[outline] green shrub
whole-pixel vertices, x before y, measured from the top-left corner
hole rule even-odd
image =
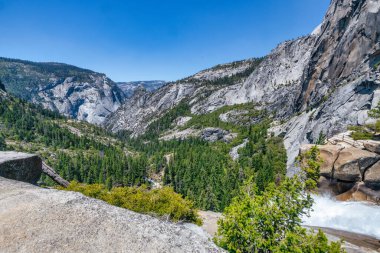
[[[351,137],[355,140],[369,140],[373,138],[373,134],[368,132],[364,130],[359,130],[361,131],[356,131],[351,134]]]
[[[236,197],[230,206],[226,208],[223,218],[218,223],[218,237],[214,240],[222,247],[231,252],[308,252],[312,253],[317,252],[328,252],[333,253],[342,252],[341,246],[340,242],[329,244],[325,235],[320,231],[316,234],[307,232],[301,225],[301,216],[309,213],[313,201],[308,193],[304,193],[305,186],[297,177],[285,179],[278,187],[273,183],[269,184],[264,192],[260,193],[251,178],[242,189],[240,196]]]
[[[303,154],[300,155],[298,159],[301,161],[301,169],[305,172],[306,178],[306,189],[311,190],[316,189],[317,187],[317,183],[319,179],[320,175],[320,167],[323,161],[320,157],[320,152],[317,146],[315,145],[309,150]]]
[[[79,192],[87,196],[100,199],[110,204],[128,209],[136,212],[155,215],[161,217],[165,217],[175,222],[182,221],[195,223],[200,225],[201,221],[198,216],[193,204],[190,200],[183,199],[181,195],[174,192],[172,188],[168,187],[164,187],[160,189],[149,190],[146,186],[136,187],[116,187],[109,190],[102,184],[90,184],[92,185],[81,184],[73,180],[67,188],[58,188],[63,190]]]

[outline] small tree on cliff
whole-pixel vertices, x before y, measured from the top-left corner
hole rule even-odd
[[[305,173],[306,178],[305,182],[305,186],[307,190],[312,190],[316,188],[317,188],[317,183],[319,179],[320,175],[320,167],[323,161],[320,157],[320,152],[317,146],[316,145],[311,148],[311,149],[304,153],[299,155],[300,164],[301,168]]]

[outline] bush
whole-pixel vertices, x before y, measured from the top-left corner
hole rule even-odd
[[[333,243],[329,244],[325,235],[320,231],[315,235],[312,233],[307,233],[306,229],[301,227],[301,216],[309,213],[313,201],[309,194],[305,193],[304,189],[304,185],[297,177],[285,179],[278,187],[273,183],[268,185],[264,192],[260,194],[251,178],[242,189],[240,196],[236,197],[230,206],[226,208],[223,219],[219,220],[218,236],[215,240],[221,247],[232,252],[342,252],[340,243]]]
[[[315,145],[309,150],[303,154],[301,154],[299,158],[301,162],[301,169],[305,172],[306,178],[305,185],[306,189],[311,190],[315,189],[317,188],[317,184],[320,176],[320,167],[323,161],[320,157],[320,152],[317,146]]]
[[[182,221],[195,223],[200,225],[201,221],[197,215],[197,211],[190,200],[183,199],[181,195],[174,192],[172,188],[168,187],[150,190],[145,186],[137,187],[118,187],[108,190],[103,184],[90,184],[92,185],[81,184],[73,180],[67,188],[58,188],[63,190],[79,192],[90,197],[100,199],[110,204],[128,209],[136,212],[155,215],[168,218],[175,222]]]

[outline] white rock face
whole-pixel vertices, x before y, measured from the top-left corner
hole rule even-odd
[[[190,128],[188,128],[181,131],[175,130],[174,130],[164,134],[163,136],[158,139],[166,141],[177,139],[178,140],[184,140],[191,137],[199,137],[201,133],[201,131],[196,129]]]
[[[113,112],[120,106],[124,99],[124,94],[116,85],[113,81],[106,77],[106,75],[69,65],[57,63],[38,63],[12,59],[0,58],[0,67],[2,70],[0,74],[0,78],[4,83],[8,92],[12,94],[34,103],[39,104],[46,108],[57,111],[66,116],[96,124],[101,124],[104,120],[106,116]]]
[[[180,117],[175,120],[176,126],[181,126],[179,127],[185,126],[187,122],[188,122],[193,118],[188,116],[187,116],[185,117]]]
[[[33,98],[32,102],[41,104],[46,108],[57,111],[66,116],[96,124],[101,124],[109,114],[115,111],[120,106],[122,101],[111,81],[105,75],[99,76],[90,75],[92,82],[87,82],[83,83],[75,81],[71,78],[67,78],[61,83],[54,86],[49,89],[45,89],[37,93],[37,97]]]
[[[225,252],[214,245],[210,237],[198,226],[191,224],[175,224],[163,221],[147,215],[138,214],[128,210],[109,205],[104,202],[86,197],[79,193],[40,188],[29,184],[11,180],[0,177],[0,252],[7,252],[91,252],[176,252]]]
[[[243,143],[239,144],[239,145],[234,147],[230,150],[229,154],[234,161],[238,159],[239,159],[239,152],[238,154],[239,149],[244,148],[247,144],[249,140],[248,139],[244,139]]]
[[[250,59],[239,62],[230,63],[226,64],[222,64],[209,69],[204,70],[190,77],[191,79],[202,80],[208,80],[210,81],[232,76],[245,71],[251,67],[251,59]]]

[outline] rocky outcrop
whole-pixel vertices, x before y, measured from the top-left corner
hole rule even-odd
[[[380,154],[380,141],[368,140],[364,141],[363,140],[363,145],[365,148],[365,149],[370,151],[371,152],[375,153]]]
[[[230,131],[224,130],[220,128],[216,128],[208,127],[210,128],[198,129],[188,128],[183,130],[179,130],[176,128],[165,133],[164,134],[164,135],[160,137],[160,140],[164,140],[166,141],[176,139],[183,140],[192,137],[200,138],[205,141],[210,142],[222,141],[228,143],[230,142],[237,137],[237,133],[230,133]]]
[[[337,160],[339,155],[341,151],[344,147],[343,147],[339,145],[317,145],[317,147],[319,151],[319,155],[322,162],[320,166],[320,175],[324,177],[331,178],[333,178],[334,169],[334,165]],[[315,145],[310,144],[306,144],[301,146],[300,150],[300,154],[303,154],[309,150]]]
[[[199,137],[201,133],[201,131],[197,129],[189,128],[182,130],[175,129],[171,131],[164,133],[165,134],[158,139],[166,141],[177,139],[178,140],[184,140],[188,138],[195,137]]]
[[[33,184],[37,184],[37,183],[40,178],[42,173],[46,174],[48,176],[55,182],[59,185],[66,187],[69,185],[69,182],[64,179],[49,166],[42,161],[37,155],[18,152],[10,151],[0,151],[0,177],[8,178]]]
[[[202,130],[200,138],[206,141],[211,142],[222,141],[227,142],[227,143],[232,141],[235,137],[236,139],[236,134],[232,133],[229,132],[229,131],[218,128],[213,128],[209,127]]]
[[[244,139],[243,143],[240,144],[232,148],[231,149],[229,153],[230,156],[234,161],[239,159],[239,149],[243,148],[247,145],[249,141],[248,139]]]
[[[380,202],[380,155],[374,152],[377,141],[359,140],[355,141],[343,133],[329,139],[327,145],[317,145],[319,152],[319,158],[322,163],[320,167],[320,178],[318,184],[320,192],[329,192],[334,195],[338,195],[337,198],[341,200],[367,200]],[[301,157],[300,165],[307,163],[306,162],[303,155],[315,145],[306,144],[301,146],[300,151]],[[366,145],[371,142],[371,145]]]
[[[364,176],[364,183],[369,187],[378,190],[380,190],[380,162],[378,162],[372,166],[367,170],[365,171]]]
[[[338,158],[336,160],[334,164],[334,173],[333,178],[343,181],[347,181],[351,182],[362,181],[364,172],[372,165],[377,162],[380,158],[377,154],[355,148],[345,148],[339,152]]]
[[[0,58],[0,67],[2,70],[0,73],[0,78],[3,82],[8,92],[22,98],[57,112],[66,116],[96,124],[101,124],[108,115],[113,112],[120,106],[124,99],[124,94],[116,85],[116,84],[105,75],[88,70],[69,65],[57,63],[38,63],[12,59]]]
[[[36,184],[40,177],[42,172],[42,161],[37,155],[21,153],[19,152],[7,151],[9,152],[0,152],[0,177],[3,177],[30,183],[32,184]]]
[[[174,122],[176,126],[181,127],[185,126],[187,123],[188,122],[192,119],[192,117],[186,116],[182,117],[178,117],[175,121],[176,122]]]
[[[200,227],[190,224],[174,224],[146,215],[138,214],[125,209],[109,205],[104,202],[86,197],[79,193],[40,188],[29,184],[2,178],[0,176],[0,252],[7,252],[112,252],[224,252],[213,244],[212,240]]]

